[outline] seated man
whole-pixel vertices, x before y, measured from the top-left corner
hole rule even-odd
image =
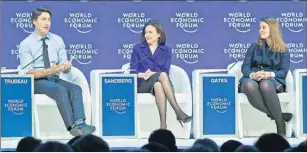
[[[74,136],[89,134],[93,133],[95,131],[95,127],[85,123],[85,118],[83,105],[82,90],[78,85],[59,79],[59,72],[69,73],[72,65],[71,61],[67,61],[67,53],[65,49],[65,45],[61,37],[49,32],[51,21],[51,12],[45,8],[37,8],[32,13],[32,22],[35,27],[35,31],[22,41],[19,48],[20,63],[23,71],[26,74],[32,74],[34,77],[34,94],[44,94],[56,101],[60,113],[67,129]]]

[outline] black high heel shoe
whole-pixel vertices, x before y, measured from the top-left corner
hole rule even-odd
[[[293,114],[291,113],[282,113],[282,116],[285,122],[288,122],[292,120],[293,116]]]
[[[282,113],[282,117],[285,122],[288,122],[292,120],[293,116],[293,114],[291,113]],[[271,120],[275,120],[269,115],[267,115],[270,119],[271,117]]]
[[[183,119],[179,119],[177,116],[177,119],[181,126],[184,127],[183,124],[184,123],[186,123],[190,122],[192,120],[192,116],[188,116]],[[183,123],[182,123],[182,122],[183,122]]]

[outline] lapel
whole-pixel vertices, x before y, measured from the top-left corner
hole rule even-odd
[[[143,53],[149,58],[152,60],[154,60],[154,57],[159,56],[160,52],[164,50],[165,49],[165,45],[161,44],[159,44],[154,53],[155,54],[152,54],[148,45],[146,41],[144,41],[143,43],[142,41],[141,52]]]
[[[147,56],[148,58],[153,60],[153,56],[149,48],[149,47],[146,42],[142,42],[141,51],[144,55],[145,53],[146,58]]]

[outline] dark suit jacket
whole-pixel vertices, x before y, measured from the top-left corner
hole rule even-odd
[[[243,77],[248,77],[249,79],[249,75],[253,72],[256,72],[261,70],[273,72],[275,73],[275,79],[284,85],[285,85],[285,79],[290,67],[290,56],[289,51],[283,52],[285,53],[277,52],[273,52],[268,49],[268,46],[265,42],[263,46],[259,46],[255,43],[253,43],[249,48],[246,54],[245,53],[245,58],[241,68],[242,74],[243,72]],[[241,78],[240,83],[242,83],[242,79]]]
[[[145,72],[149,69],[154,72],[164,72],[168,74],[170,74],[169,73],[172,57],[171,49],[164,44],[160,44],[157,48],[153,55],[152,54],[150,50],[149,46],[146,42],[142,42],[138,44],[137,44],[133,47],[133,51],[131,57],[130,68],[136,70],[131,72],[137,74],[140,72]],[[142,78],[138,78],[138,86],[141,85],[143,79]]]

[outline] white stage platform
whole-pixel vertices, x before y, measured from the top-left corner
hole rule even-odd
[[[128,150],[132,149],[139,148],[148,143],[148,139],[105,139],[108,143],[112,150]],[[231,138],[210,138],[213,140],[220,146],[225,142],[229,140],[237,140],[246,145],[253,145],[256,141],[259,138],[255,137],[250,138],[237,139]],[[1,151],[12,151],[16,148],[19,141],[20,140],[1,140]],[[179,149],[185,149],[189,147],[194,143],[196,139],[177,139],[176,142]],[[287,138],[287,139],[291,146],[296,146],[305,140],[307,139],[305,138]],[[69,141],[67,140],[51,140],[53,141],[57,141],[61,142],[66,143]],[[47,140],[42,140],[45,141],[49,141]]]

